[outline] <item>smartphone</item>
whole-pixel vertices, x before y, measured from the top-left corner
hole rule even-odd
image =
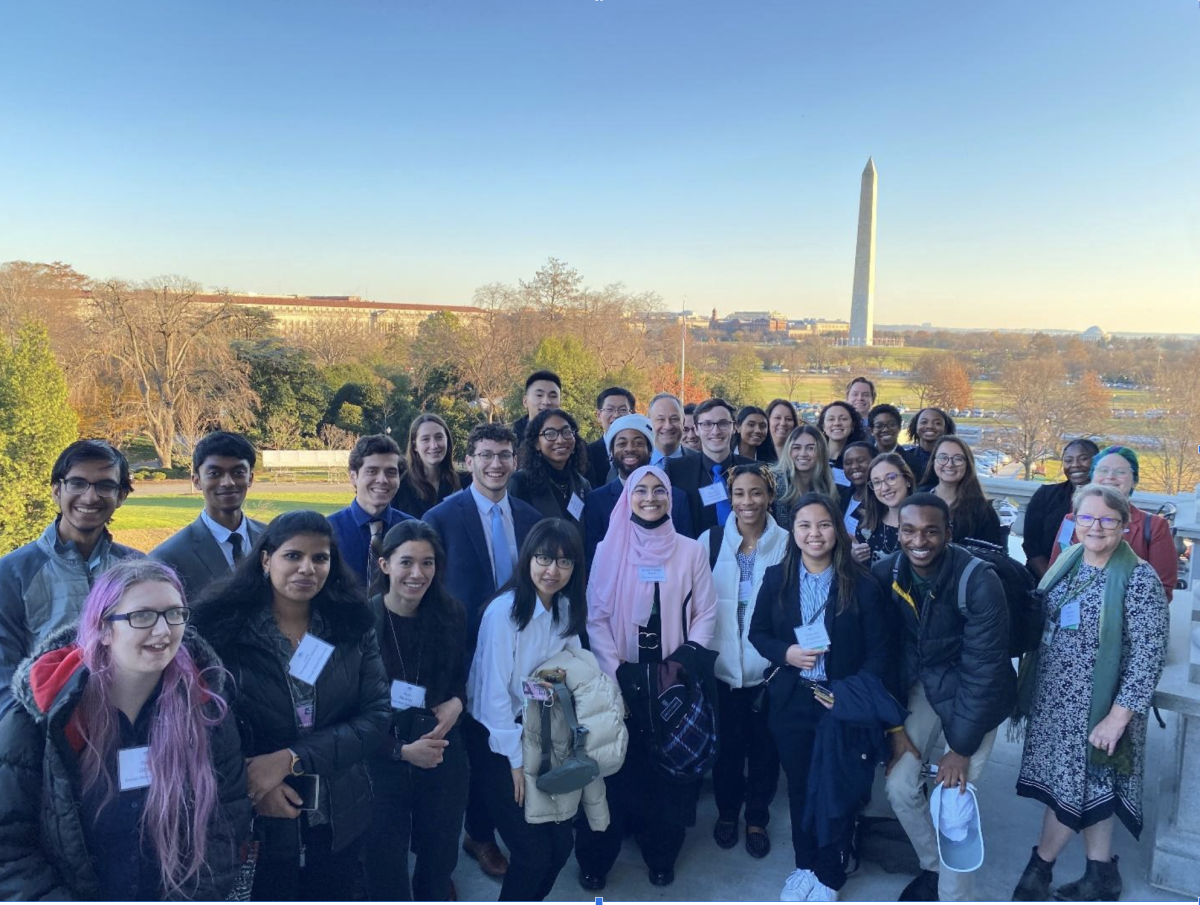
[[[306,774],[299,776],[286,776],[284,782],[295,790],[301,796],[302,804],[298,807],[302,811],[315,811],[319,808],[321,786],[319,775],[311,774]]]
[[[436,728],[438,724],[438,719],[431,714],[423,712],[417,712],[412,715],[409,733],[409,743],[419,739]]]

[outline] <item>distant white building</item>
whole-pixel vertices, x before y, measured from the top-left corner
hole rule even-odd
[[[1078,335],[1083,342],[1090,343],[1105,343],[1109,341],[1111,337],[1098,326],[1093,325]]]

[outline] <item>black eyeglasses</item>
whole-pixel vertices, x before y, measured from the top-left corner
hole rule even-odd
[[[139,610],[124,614],[106,616],[105,622],[127,621],[132,628],[143,630],[149,629],[156,625],[160,617],[164,619],[168,625],[175,626],[184,625],[190,620],[191,608],[185,606],[171,608],[164,611],[152,610]]]
[[[60,482],[70,495],[81,495],[87,491],[89,487],[95,488],[97,494],[103,498],[116,498],[122,486],[117,482],[106,480],[91,482],[79,477],[67,477]]]
[[[575,431],[569,427],[565,427],[560,429],[552,428],[543,429],[538,436],[550,442],[557,441],[560,437],[565,440],[571,440],[576,436]]]

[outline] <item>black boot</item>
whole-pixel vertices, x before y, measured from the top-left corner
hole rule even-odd
[[[909,901],[930,902],[939,901],[938,889],[939,873],[934,871],[922,870],[920,874],[904,888],[897,901]]]
[[[1050,900],[1050,886],[1054,861],[1047,862],[1040,858],[1037,846],[1034,846],[1028,863],[1014,890],[1012,901],[1029,901],[1044,902]]]
[[[1118,856],[1113,856],[1109,862],[1087,860],[1085,874],[1081,879],[1064,885],[1054,892],[1054,899],[1061,901],[1118,901],[1122,890],[1122,883],[1118,868]]]

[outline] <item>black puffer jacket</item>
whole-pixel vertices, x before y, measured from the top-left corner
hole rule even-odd
[[[959,579],[972,555],[954,544],[948,545],[934,582],[930,603],[917,615],[919,603],[912,588],[910,565],[901,550],[877,562],[871,571],[894,605],[889,610],[897,652],[898,675],[893,676],[893,693],[904,703],[912,686],[920,680],[928,700],[942,722],[948,744],[954,752],[968,757],[974,754],[986,734],[1000,725],[1012,711],[1016,692],[1015,673],[1009,655],[1009,613],[1003,585],[991,566],[984,564],[975,569],[968,582],[965,611],[960,611],[958,600]]]
[[[249,613],[219,598],[202,604],[197,614],[197,627],[214,646],[234,680],[231,702],[247,758],[291,748],[299,755],[307,773],[321,776],[322,794],[328,796],[334,851],[341,850],[360,836],[370,825],[372,790],[363,758],[379,748],[391,717],[389,692],[371,616],[365,602],[351,609],[322,611],[325,628],[321,636],[335,647],[316,684],[316,720],[313,730],[302,737],[286,676],[276,651],[267,648],[256,632],[249,627]],[[272,855],[299,848],[299,819],[259,818],[255,821],[255,835]]]
[[[34,689],[31,679],[32,665],[45,654],[51,657],[74,645],[75,629],[69,626],[47,636],[17,670],[11,685],[16,705],[0,723],[0,900],[93,900],[100,896],[99,880],[87,847],[79,803],[82,795],[78,755],[66,738],[66,726],[80,700],[89,672],[64,655],[58,667]],[[235,723],[229,718],[209,729],[210,752],[218,781],[218,803],[209,822],[207,868],[186,892],[186,899],[221,900],[227,895],[235,879],[238,846],[249,835],[250,811],[243,760]],[[200,669],[222,665],[211,647],[188,629],[183,642]],[[215,668],[204,676],[213,692],[223,697],[227,691],[224,673]]]

